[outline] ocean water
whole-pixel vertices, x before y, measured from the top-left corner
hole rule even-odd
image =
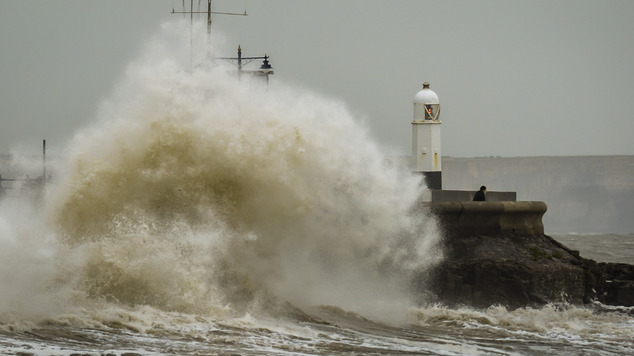
[[[179,42],[183,24],[169,22],[128,68],[116,90],[102,103],[94,121],[78,133],[49,168],[53,178],[41,195],[13,192],[0,202],[0,355],[108,355],[417,354],[452,355],[633,354],[634,314],[631,308],[553,304],[537,309],[508,310],[500,305],[486,309],[450,308],[428,302],[409,288],[412,276],[428,270],[443,258],[442,237],[432,217],[412,207],[423,192],[419,178],[387,163],[385,153],[374,143],[362,123],[338,100],[279,83],[268,88],[252,80],[236,80],[229,67],[219,64],[188,68],[189,41]],[[616,259],[632,260],[632,235],[618,235],[609,248]],[[596,248],[579,238],[582,257]],[[32,162],[18,160],[10,165],[16,167],[32,168]],[[194,36],[203,46],[205,36]]]
[[[571,249],[579,251],[582,257],[601,262],[620,263],[634,264],[634,233],[626,234],[621,233],[617,234],[590,234],[570,233],[568,234],[556,234],[550,235],[555,239]]]

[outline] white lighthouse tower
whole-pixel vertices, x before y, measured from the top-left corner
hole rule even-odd
[[[430,89],[430,84],[425,82],[422,89],[415,95],[413,103],[414,107],[412,126],[412,171],[423,173],[428,188],[434,190],[442,190],[441,142],[441,121],[439,120],[440,108],[439,100],[437,94]]]

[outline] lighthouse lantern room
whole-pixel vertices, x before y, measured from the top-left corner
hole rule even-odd
[[[434,190],[442,190],[441,141],[441,121],[439,120],[440,108],[439,100],[437,94],[430,89],[430,84],[425,82],[422,89],[415,95],[413,103],[414,105],[414,111],[412,125],[412,167],[413,171],[423,173],[428,188]]]

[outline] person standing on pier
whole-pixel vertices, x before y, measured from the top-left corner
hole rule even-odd
[[[474,201],[486,201],[486,188],[485,186],[481,186],[479,191],[475,193],[473,200]]]

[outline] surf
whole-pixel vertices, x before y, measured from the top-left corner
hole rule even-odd
[[[7,221],[10,236],[24,224],[34,224],[42,230],[28,239],[46,239],[50,245],[46,273],[41,276],[42,295],[70,308],[95,307],[96,301],[129,307],[148,306],[167,312],[191,313],[207,316],[263,311],[274,301],[298,306],[331,305],[377,317],[391,317],[397,309],[402,318],[414,298],[410,289],[411,278],[441,259],[440,238],[433,219],[412,208],[424,189],[419,177],[389,162],[363,125],[341,101],[281,83],[266,88],[235,77],[227,64],[211,63],[190,69],[180,54],[190,44],[176,39],[182,25],[168,24],[147,46],[137,61],[131,63],[113,94],[102,103],[92,123],[76,133],[53,169],[56,177],[48,187],[42,208],[26,221]]]

